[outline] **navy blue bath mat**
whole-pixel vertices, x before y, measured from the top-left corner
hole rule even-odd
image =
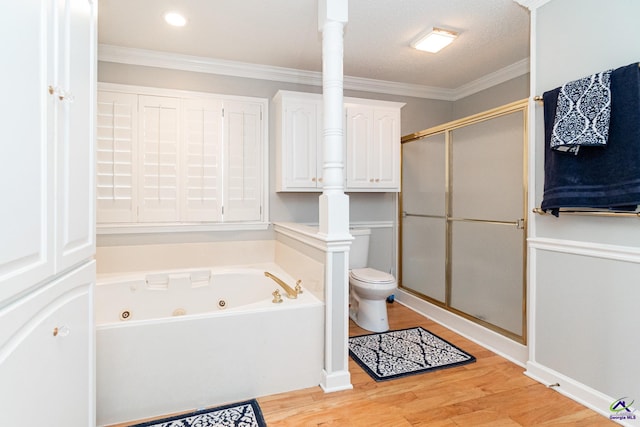
[[[388,380],[425,372],[462,365],[475,362],[476,358],[443,339],[420,327],[365,335],[349,338],[349,354],[369,375],[377,381]]]
[[[231,404],[181,415],[130,426],[131,427],[267,427],[263,417],[259,406],[256,400],[253,399],[248,401]]]

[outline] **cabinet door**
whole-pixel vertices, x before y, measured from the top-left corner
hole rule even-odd
[[[182,137],[184,150],[183,151],[183,219],[187,221],[221,221],[222,193],[222,102],[217,100],[202,100],[194,99],[183,101]]]
[[[97,195],[97,223],[128,223],[137,221],[136,187],[137,183],[136,163],[137,127],[137,95],[117,92],[99,91],[98,95],[97,110],[97,183],[96,187]]]
[[[225,102],[224,109],[224,117],[225,165],[227,180],[224,187],[224,209],[223,218],[224,222],[233,221],[259,221],[262,217],[263,167],[263,153],[262,111],[260,104],[248,102]]]
[[[179,184],[178,180],[179,172],[179,138],[178,127],[180,115],[179,110],[180,102],[178,98],[151,96],[139,96],[139,159],[140,178],[138,199],[139,203],[139,220],[146,222],[173,222],[179,220]]]
[[[346,160],[347,190],[364,191],[399,191],[400,151],[400,112],[398,108],[386,108],[378,106],[360,105],[348,105],[346,117],[346,145],[347,151]]]
[[[57,178],[56,205],[57,221],[56,232],[58,271],[62,271],[92,256],[95,251],[95,130],[95,85],[96,41],[95,26],[96,16],[95,5],[90,0],[59,0],[58,5],[57,72],[56,85],[61,91],[56,103],[56,158]]]
[[[95,363],[92,289],[95,281],[95,262],[91,261],[73,272],[41,288],[19,301],[0,310],[0,398],[0,426],[50,426],[83,427],[95,425]]]
[[[346,143],[347,153],[346,157],[347,189],[362,189],[370,188],[374,185],[371,171],[372,161],[372,152],[371,147],[372,143],[373,119],[373,109],[365,107],[355,106],[347,106],[346,111]]]
[[[284,145],[282,155],[284,159],[283,164],[285,168],[285,185],[288,190],[307,189],[315,189],[322,186],[321,181],[322,177],[320,141],[320,131],[322,126],[320,112],[321,106],[316,102],[305,102],[297,101],[285,102],[284,111],[283,135]]]
[[[398,191],[400,178],[400,163],[399,159],[400,153],[400,112],[396,109],[389,109],[375,108],[373,116],[373,134],[372,145],[369,151],[372,164],[370,170],[371,174],[369,178],[370,184],[373,184],[373,188],[393,190]]]
[[[53,152],[48,142],[53,123],[49,128],[49,107],[54,101],[48,90],[51,80],[48,54],[51,50],[47,44],[46,23],[51,21],[51,3],[37,0],[25,0],[18,3],[4,2],[0,7],[0,23],[5,34],[11,38],[0,45],[0,54],[6,60],[2,72],[5,83],[3,93],[6,102],[0,103],[0,115],[3,121],[2,143],[0,143],[0,237],[0,307],[4,300],[43,280],[54,272],[53,245],[53,183]]]

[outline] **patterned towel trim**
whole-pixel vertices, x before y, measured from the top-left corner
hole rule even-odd
[[[556,113],[550,144],[552,149],[571,153],[577,156],[580,146],[606,146],[608,138],[611,108],[611,100],[610,79],[612,70],[608,70],[567,83],[561,87],[557,102]]]

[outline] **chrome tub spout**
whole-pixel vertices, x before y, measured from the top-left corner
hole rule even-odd
[[[265,276],[270,278],[273,280],[284,289],[288,297],[292,299],[296,299],[298,295],[298,292],[285,283],[281,279],[274,275],[266,271],[264,273]]]

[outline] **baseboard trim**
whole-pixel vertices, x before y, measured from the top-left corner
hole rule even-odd
[[[609,419],[612,414],[609,408],[612,403],[623,396],[615,397],[610,397],[596,390],[558,372],[533,361],[529,361],[526,365],[525,375],[549,387],[563,395],[575,401]],[[623,420],[612,420],[623,426],[636,426],[640,425],[640,418],[634,422]]]
[[[330,393],[340,391],[353,389],[353,385],[351,384],[350,373],[349,371],[338,371],[329,373],[323,370],[322,375],[320,386],[325,393]]]
[[[524,368],[528,359],[528,350],[527,346],[521,344],[466,319],[419,298],[399,288],[395,295],[397,301],[420,314],[440,324],[462,336],[478,344]]]

